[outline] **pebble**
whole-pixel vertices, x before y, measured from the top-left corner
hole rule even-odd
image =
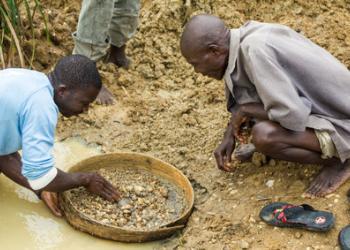
[[[273,180],[269,180],[266,182],[266,186],[270,188],[272,188],[274,184],[275,181]]]
[[[276,166],[276,161],[273,159],[271,159],[268,164],[270,165],[268,166]]]
[[[239,191],[235,189],[236,190],[232,190],[228,193],[231,195],[233,195],[237,193]]]
[[[251,216],[250,215],[249,222],[254,223],[256,223],[256,220]]]
[[[167,198],[168,196],[168,190],[166,188],[162,187],[159,189],[160,194],[164,197]]]
[[[249,243],[247,242],[248,241],[242,240],[240,242],[240,248],[243,249],[248,249],[249,247]]]
[[[299,232],[296,232],[295,234],[295,238],[300,239],[302,236],[303,235]]]
[[[141,195],[142,195],[145,189],[141,186],[134,186],[134,190],[136,194],[140,196]]]
[[[121,206],[121,210],[129,210],[133,207],[129,204],[125,204],[124,206]]]

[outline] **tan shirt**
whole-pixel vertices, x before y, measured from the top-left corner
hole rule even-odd
[[[350,157],[350,74],[347,68],[328,52],[293,30],[283,25],[262,23],[251,21],[239,28],[231,30],[229,62],[224,77],[226,85],[226,93],[228,110],[232,109],[236,103],[241,104],[256,102],[263,104],[270,120],[278,122],[281,126],[294,131],[304,131],[307,127],[315,129],[328,131],[335,145],[341,160],[344,161]]]

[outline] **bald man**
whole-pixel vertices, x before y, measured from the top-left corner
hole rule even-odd
[[[228,29],[222,20],[214,16],[206,15],[198,15],[189,20],[184,29],[181,39],[181,51],[186,60],[193,66],[196,72],[219,80],[224,79],[227,99],[227,108],[232,114],[222,142],[214,153],[218,167],[223,170],[230,171],[229,164],[236,140],[240,138],[241,126],[245,120],[258,120],[252,127],[252,141],[256,150],[272,158],[308,164],[320,164],[324,166],[305,193],[309,197],[323,196],[334,191],[350,177],[350,75],[348,69],[327,51],[286,26],[251,21],[236,29]]]

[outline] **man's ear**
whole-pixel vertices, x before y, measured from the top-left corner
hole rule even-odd
[[[219,55],[221,51],[219,46],[216,44],[209,44],[209,51],[215,55]]]
[[[62,96],[64,96],[67,91],[67,86],[63,84],[59,84],[56,91],[57,93],[57,95]]]

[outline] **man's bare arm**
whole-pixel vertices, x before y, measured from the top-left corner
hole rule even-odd
[[[66,173],[58,169],[56,177],[46,186],[40,190],[33,190],[30,186],[27,180],[21,173],[21,168],[22,164],[18,153],[17,153],[6,156],[0,156],[0,171],[2,172],[9,178],[20,185],[25,187],[31,190],[37,194],[41,194],[41,191],[60,192],[73,188],[77,187],[82,186],[86,187],[90,192],[97,194],[106,199],[111,201],[116,200],[120,197],[115,187],[106,180],[101,176],[96,173]]]
[[[240,105],[239,112],[241,112],[243,116],[245,116],[251,118],[255,118],[261,120],[269,120],[267,112],[264,109],[264,108],[263,104],[259,103],[248,103],[246,104]]]

